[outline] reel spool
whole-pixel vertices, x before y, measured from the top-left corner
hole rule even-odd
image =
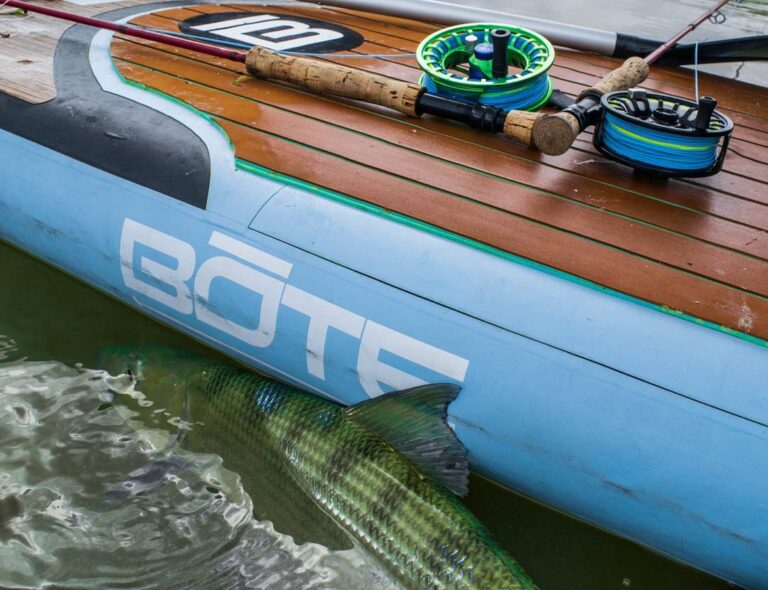
[[[668,177],[701,177],[716,174],[722,168],[733,128],[733,123],[727,116],[715,111],[716,101],[709,97],[703,97],[697,102],[674,96],[650,92],[640,89],[608,93],[602,97],[600,110],[593,141],[596,148],[606,156],[633,168]]]
[[[489,105],[506,110],[536,110],[547,104],[553,89],[547,72],[553,64],[555,55],[551,43],[544,37],[530,30],[509,25],[474,23],[450,27],[439,31],[426,38],[419,46],[417,53],[418,63],[425,73],[419,81],[429,92],[463,102]],[[510,65],[520,71],[510,72]]]

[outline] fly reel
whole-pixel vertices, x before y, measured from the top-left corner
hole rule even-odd
[[[554,61],[554,49],[547,39],[533,31],[508,25],[475,23],[446,28],[427,37],[420,45],[417,52],[418,63],[425,73],[420,82],[430,92],[463,102],[484,104],[508,110],[537,110],[547,103],[552,93],[552,86],[548,73]]]
[[[594,145],[603,154],[630,167],[669,177],[700,177],[716,174],[722,168],[733,129],[733,123],[727,116],[715,111],[716,101],[709,97],[703,97],[697,102],[673,96],[636,89],[610,93],[602,96],[599,116],[594,135]]]

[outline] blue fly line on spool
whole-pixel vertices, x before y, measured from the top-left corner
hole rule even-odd
[[[631,160],[659,168],[685,171],[707,169],[715,165],[720,137],[671,135],[667,132],[654,130],[631,123],[611,114],[606,114],[604,125],[605,133],[602,141],[608,149],[622,154]]]
[[[546,38],[530,30],[514,26],[484,23],[473,23],[446,28],[427,37],[420,45],[417,51],[417,60],[425,73],[419,81],[428,92],[469,103],[478,103],[509,110],[536,110],[547,104],[553,89],[548,73],[554,62],[554,49]],[[516,72],[506,71],[506,75],[497,77],[490,73],[490,64],[484,73],[478,66],[471,46],[492,45],[492,31],[508,31],[507,62],[520,70]]]
[[[701,97],[696,101],[641,89],[632,89],[607,94],[602,97],[600,113],[593,140],[596,148],[602,153],[629,166],[664,176],[694,177],[715,174],[721,169],[733,129],[733,122],[715,109],[717,102],[712,97]]]

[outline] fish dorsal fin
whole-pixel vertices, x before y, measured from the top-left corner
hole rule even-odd
[[[447,408],[461,389],[454,384],[433,384],[389,393],[360,403],[347,409],[346,413],[349,418],[366,429],[376,434],[409,459],[422,473],[431,477],[461,497],[468,493],[468,465],[467,452],[447,423]]]

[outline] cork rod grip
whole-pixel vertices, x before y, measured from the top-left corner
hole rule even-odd
[[[630,57],[618,68],[610,72],[594,86],[582,92],[579,96],[577,100],[581,100],[585,95],[590,94],[601,96],[608,93],[621,90],[627,90],[636,86],[645,81],[649,74],[649,66],[641,57]]]
[[[407,115],[417,117],[417,103],[423,88],[417,85],[392,79],[379,75],[331,63],[300,57],[281,54],[262,47],[253,47],[248,53],[245,61],[247,70],[254,77],[291,83],[324,94],[329,94],[363,101],[391,108]]]
[[[529,147],[533,147],[533,129],[537,121],[546,116],[544,113],[538,113],[512,110],[506,116],[502,132],[505,136],[509,138],[524,144]]]
[[[532,131],[532,141],[534,146],[541,151],[549,155],[561,155],[569,150],[583,129],[580,120],[572,114],[566,111],[557,114],[545,116],[535,122]],[[649,73],[649,65],[640,57],[630,57],[618,68],[610,72],[599,82],[594,86],[582,92],[577,100],[577,104],[586,101],[586,105],[582,105],[586,110],[604,94],[620,90],[626,90],[642,83],[647,77]]]
[[[544,116],[535,123],[532,134],[533,146],[543,153],[550,155],[561,155],[569,150],[582,130],[578,118],[567,112],[562,112],[557,114]]]

